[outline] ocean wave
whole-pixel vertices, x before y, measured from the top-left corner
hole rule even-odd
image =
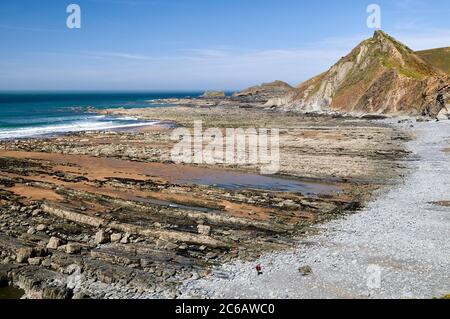
[[[125,121],[137,121],[138,119],[139,118],[128,116],[126,117],[119,117],[115,118],[118,120]]]
[[[0,140],[4,139],[36,137],[39,136],[74,132],[91,131],[96,131],[117,129],[139,127],[153,125],[159,123],[155,121],[151,122],[123,123],[117,121],[111,120],[109,121],[91,121],[75,122],[64,124],[33,127],[25,127],[14,129],[0,129]]]
[[[12,118],[2,119],[0,122],[4,125],[12,124],[19,125],[35,125],[48,124],[62,122],[75,121],[79,121],[88,120],[94,118],[93,116],[79,115],[70,115],[72,116],[56,117],[47,116],[37,117],[29,117],[29,118],[22,116],[21,118],[20,116]]]

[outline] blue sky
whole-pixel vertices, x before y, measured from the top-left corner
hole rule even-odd
[[[259,83],[280,79],[295,85],[325,70],[362,40],[372,35],[373,31],[366,26],[366,7],[373,2],[381,6],[382,12],[382,29],[414,49],[450,46],[450,1],[446,0],[333,0],[325,1],[277,0],[28,0],[0,1],[0,90],[191,90],[214,89],[235,90]],[[80,4],[82,28],[69,30],[66,26],[66,7],[72,3]]]

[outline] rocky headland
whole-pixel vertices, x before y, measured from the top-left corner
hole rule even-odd
[[[278,106],[284,109],[302,111],[334,111],[358,114],[421,115],[435,117],[445,108],[446,101],[450,100],[450,77],[442,70],[426,61],[408,47],[381,31],[376,31],[373,37],[362,42],[346,56],[341,59],[327,71],[299,85],[294,92],[287,95],[281,99],[272,100],[269,104]]]
[[[187,106],[231,106],[243,108],[265,108],[283,111],[306,113],[349,114],[353,116],[422,116],[443,119],[450,118],[450,79],[448,62],[450,58],[449,49],[445,48],[415,52],[405,45],[382,31],[376,31],[372,37],[363,41],[327,71],[312,78],[295,87],[281,81],[276,81],[248,88],[229,97],[209,96],[209,91],[198,99],[171,101],[175,104]]]

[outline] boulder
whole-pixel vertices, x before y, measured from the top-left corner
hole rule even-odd
[[[197,226],[197,229],[199,234],[209,236],[211,232],[211,227],[209,226],[200,224],[200,225]]]
[[[128,244],[130,241],[130,237],[131,235],[129,233],[125,233],[124,237],[123,235],[120,241],[120,243],[124,244]]]
[[[16,261],[19,263],[23,263],[27,262],[29,258],[31,258],[33,253],[33,249],[31,248],[19,248],[16,254]]]
[[[42,210],[40,209],[36,209],[32,211],[32,216],[34,217],[42,213]]]
[[[66,253],[69,254],[77,254],[81,252],[81,248],[79,244],[73,243],[68,243],[66,246]]]
[[[40,265],[43,259],[42,257],[33,257],[35,258],[30,258],[28,259],[28,263],[31,265],[38,266]]]
[[[81,251],[81,246],[75,243],[70,243],[66,245],[66,253],[70,254],[68,255],[72,255],[79,254]]]
[[[39,224],[36,228],[37,231],[45,231],[47,228],[47,226],[43,224]]]
[[[306,265],[307,266],[303,266],[298,269],[300,274],[303,276],[307,276],[311,274],[312,274],[312,268],[310,266]]]
[[[122,234],[119,233],[115,233],[111,235],[111,242],[119,242],[122,238]]]
[[[101,230],[97,232],[95,236],[95,243],[98,244],[104,244],[110,242],[110,238],[109,234],[102,230]]]
[[[61,244],[61,240],[59,238],[55,237],[51,237],[47,245],[47,248],[50,249],[56,250]]]

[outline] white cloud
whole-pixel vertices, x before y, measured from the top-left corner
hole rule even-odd
[[[450,29],[414,29],[410,31],[401,31],[394,34],[396,38],[407,45],[414,50],[422,50],[442,47],[446,47],[450,46]]]
[[[240,87],[278,79],[287,81],[293,84],[297,84],[308,78],[329,68],[337,59],[346,54],[346,50],[335,50],[331,48],[325,49],[321,48],[293,49],[271,49],[249,50],[228,48],[224,49],[211,48],[199,49],[186,49],[178,51],[173,55],[153,56],[130,52],[80,52],[86,58],[103,59],[105,64],[112,63],[115,59],[119,65],[129,65],[128,71],[137,66],[138,68],[133,74],[138,78],[142,72],[148,77],[158,72],[157,76],[161,79],[174,77],[187,83],[203,82],[202,86],[206,86],[210,83],[223,83],[221,88],[225,89],[229,87]],[[220,88],[219,84],[215,84],[215,88]],[[130,62],[119,62],[124,59]]]
[[[112,52],[90,51],[82,51],[81,54],[89,57],[100,58],[115,58],[131,60],[152,61],[156,61],[161,59],[159,58],[146,55],[136,54],[130,53],[116,52]]]
[[[140,52],[125,52],[87,51],[51,53],[29,53],[26,60],[43,61],[42,66],[52,62],[52,68],[38,69],[24,63],[22,67],[10,66],[0,77],[8,81],[0,81],[8,85],[18,85],[32,87],[37,84],[51,87],[55,82],[54,78],[65,78],[60,85],[66,88],[78,88],[83,89],[85,85],[90,88],[91,83],[95,83],[94,89],[145,89],[149,90],[172,89],[186,90],[193,89],[241,89],[248,86],[279,79],[295,85],[328,69],[340,58],[345,55],[360,42],[372,34],[330,38],[314,43],[307,43],[297,48],[272,48],[250,49],[221,46],[205,48],[188,48],[161,55],[156,55]],[[450,30],[404,30],[392,31],[392,35],[413,49],[417,50],[449,45]],[[46,83],[43,79],[49,79]],[[30,59],[31,54],[34,58]],[[71,63],[67,64],[68,59]]]
[[[4,25],[0,25],[0,29],[14,31],[21,31],[40,32],[58,32],[58,30],[42,28],[34,27],[24,27],[20,26]]]

